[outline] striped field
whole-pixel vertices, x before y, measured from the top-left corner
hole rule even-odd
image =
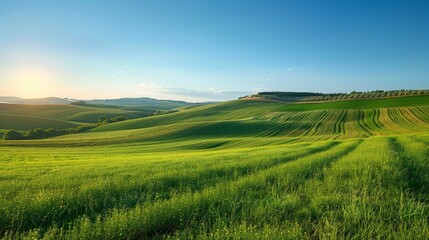
[[[33,105],[11,104],[4,104],[0,103],[0,129],[6,129],[27,130],[37,128],[41,128],[45,129],[52,128],[66,128],[75,127],[79,125],[90,123],[96,123],[100,114],[110,118],[118,116],[123,116],[129,119],[142,117],[151,115],[157,110],[150,109],[142,109],[130,110],[124,109],[102,108],[88,107],[72,105]]]
[[[0,141],[0,236],[6,239],[258,239],[429,239],[429,104],[367,108],[322,109],[299,111],[286,111],[283,103],[232,101],[192,108],[175,113],[125,121],[101,126],[87,133],[73,134],[42,140],[12,141]]]

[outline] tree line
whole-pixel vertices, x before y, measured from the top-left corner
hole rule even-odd
[[[40,128],[36,128],[31,130],[24,131],[14,130],[15,129],[6,130],[3,135],[3,140],[20,140],[41,139],[69,134],[79,133],[84,132],[96,127],[107,124],[126,120],[126,117],[120,116],[109,118],[103,115],[98,117],[98,122],[94,124],[82,125],[72,128],[60,129],[50,128],[45,130]]]
[[[249,97],[260,97],[276,99],[292,102],[297,102],[320,101],[340,100],[351,99],[370,99],[383,98],[404,96],[425,95],[429,95],[429,90],[410,90],[402,89],[400,90],[394,90],[386,91],[382,90],[368,91],[364,92],[360,91],[353,91],[349,93],[327,93],[301,92],[260,92],[257,94],[252,95]]]
[[[71,102],[70,105],[82,106],[87,107],[106,108],[121,108],[121,106],[117,105],[113,105],[98,103],[88,103],[84,101],[77,101],[75,102]]]

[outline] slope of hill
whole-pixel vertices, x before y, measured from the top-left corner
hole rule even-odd
[[[177,130],[177,132],[158,131],[158,137],[163,138],[186,137],[197,137],[211,135],[239,136],[250,133],[259,137],[285,137],[328,136],[332,138],[343,138],[418,132],[429,131],[429,96],[418,96],[378,100],[343,101],[345,103],[335,102],[334,106],[329,103],[311,104],[298,104],[288,105],[281,103],[242,101],[234,101],[199,107],[186,111],[166,115],[154,116],[142,119],[137,119],[106,125],[93,129],[94,132],[131,129],[150,128],[155,127],[166,128],[169,124],[171,129]],[[321,110],[323,106],[327,106],[327,110]],[[368,108],[374,105],[381,108]],[[328,109],[337,107],[341,109]],[[411,107],[399,107],[409,105]],[[292,107],[293,111],[287,109]]]
[[[80,239],[158,239],[251,238],[258,236],[268,236],[272,239],[347,238],[371,239],[378,238],[429,238],[427,193],[426,187],[429,183],[428,161],[429,127],[429,106],[425,100],[405,97],[377,103],[369,101],[343,102],[341,106],[299,104],[300,109],[286,109],[295,106],[277,102],[234,101],[189,108],[175,113],[125,121],[99,127],[92,132],[66,135],[49,139],[20,141],[0,141],[0,207],[0,236],[7,238]],[[32,111],[34,115],[63,119],[81,113],[84,107],[70,106],[60,111],[42,106]],[[17,113],[31,112],[28,107],[8,109]]]
[[[225,142],[224,146],[233,145],[238,142],[251,141],[255,138],[275,139],[302,139],[312,140],[357,138],[373,136],[420,133],[429,132],[429,105],[410,107],[398,107],[365,109],[365,100],[360,100],[364,109],[335,109],[304,111],[284,111],[285,103],[259,102],[237,100],[228,102],[202,106],[169,114],[129,120],[102,126],[92,129],[90,133],[79,134],[79,142],[73,142],[73,135],[59,137],[45,140],[38,143],[47,146],[63,146],[68,144],[77,145],[100,145],[122,143],[187,140],[216,139],[215,142]],[[400,100],[411,101],[414,97],[404,98]],[[23,141],[24,145],[34,143]]]
[[[37,99],[26,99],[15,97],[0,97],[0,129],[6,129],[27,130],[35,128],[66,128],[73,127],[80,124],[93,123],[97,122],[100,115],[104,115],[108,118],[122,116],[128,119],[132,119],[150,116],[155,114],[174,111],[178,108],[198,106],[202,104],[196,104],[180,101],[159,100],[148,98],[131,98],[113,99],[80,101],[50,97]]]
[[[109,118],[119,116],[123,116],[129,119],[143,117],[152,114],[152,112],[148,112],[135,110],[111,109],[88,107],[69,105],[34,105],[12,104],[0,104],[0,115],[2,120],[0,122],[0,129],[16,129],[23,130],[32,129],[36,127],[43,128],[66,128],[75,126],[78,124],[92,123],[97,122],[100,115],[104,115]]]
[[[65,121],[39,117],[31,116],[8,114],[0,113],[0,129],[4,129],[27,130],[36,128],[40,128],[44,129],[53,128],[61,129],[72,128],[79,125],[76,123]]]
[[[137,119],[120,123],[111,124],[107,126],[94,129],[94,131],[105,131],[118,130],[142,128],[165,125],[176,123],[180,123],[199,122],[210,121],[233,120],[248,119],[261,114],[272,111],[282,106],[282,103],[264,103],[249,101],[238,101],[232,101],[214,104],[211,104],[193,108],[186,111],[182,111],[166,115],[155,116],[144,119]]]
[[[286,102],[308,102],[327,101],[361,99],[377,99],[397,97],[404,96],[410,96],[429,95],[429,89],[424,90],[392,90],[388,91],[378,90],[374,91],[358,92],[354,91],[349,93],[326,93],[304,92],[259,92],[259,93],[244,97],[244,98],[249,99],[258,98],[273,99]]]
[[[429,95],[423,95],[421,96],[409,96],[389,98],[372,99],[358,100],[350,100],[332,101],[320,103],[306,103],[288,104],[281,107],[280,111],[310,111],[314,110],[337,109],[363,109],[386,108],[405,107],[418,106],[429,105]]]
[[[181,239],[251,239],[257,237],[275,239],[427,239],[429,235],[428,213],[429,155],[429,105],[405,106],[390,105],[386,108],[321,109],[309,111],[285,111],[283,103],[232,101],[223,103],[197,107],[176,113],[126,121],[101,127],[95,132],[67,135],[49,139],[24,141],[0,141],[0,207],[0,236],[10,239]]]

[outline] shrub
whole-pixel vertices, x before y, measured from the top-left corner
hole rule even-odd
[[[3,135],[3,139],[6,140],[19,140],[24,139],[24,137],[22,133],[23,132],[21,132],[14,130],[7,130]]]
[[[126,120],[128,119],[123,116],[116,116],[118,117],[114,117],[110,119],[110,122],[114,123],[112,122],[117,122]]]
[[[46,130],[47,135],[50,137],[58,136],[63,134],[63,131],[60,129],[58,129],[50,128]]]
[[[78,126],[76,127],[74,132],[79,133],[79,132],[83,132],[91,129],[97,126],[98,125],[81,125],[83,126]]]
[[[104,115],[100,115],[98,118],[98,123],[101,124],[105,124],[109,121],[108,120],[107,116]]]
[[[45,138],[49,137],[49,136],[48,132],[47,132],[40,128],[35,128],[37,129],[29,130],[27,133],[26,137],[29,139],[38,139]]]

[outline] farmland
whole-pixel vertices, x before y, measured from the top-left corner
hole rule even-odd
[[[85,133],[73,134],[39,140],[0,141],[0,234],[4,239],[25,238],[64,239],[323,239],[427,239],[429,235],[429,146],[429,102],[427,96],[411,96],[377,100],[348,100],[324,103],[290,104],[241,100],[200,106],[173,113],[129,120],[100,126]],[[78,112],[65,116],[48,118],[74,120]]]
[[[110,118],[120,116],[130,119],[149,116],[159,110],[157,107],[117,107],[113,108],[111,107],[105,108],[87,106],[69,105],[54,105],[56,104],[38,105],[12,104],[4,104],[0,103],[0,129],[8,129],[27,130],[35,128],[41,128],[45,129],[50,128],[68,128],[91,123],[97,122],[100,115]]]
[[[323,103],[299,104],[288,105],[283,107],[282,110],[287,111],[309,111],[313,110],[334,109],[365,109],[382,108],[401,107],[405,107],[427,105],[429,104],[429,95],[425,95],[421,96],[398,97],[394,98],[386,98],[366,100],[351,100],[335,101],[331,101]]]

